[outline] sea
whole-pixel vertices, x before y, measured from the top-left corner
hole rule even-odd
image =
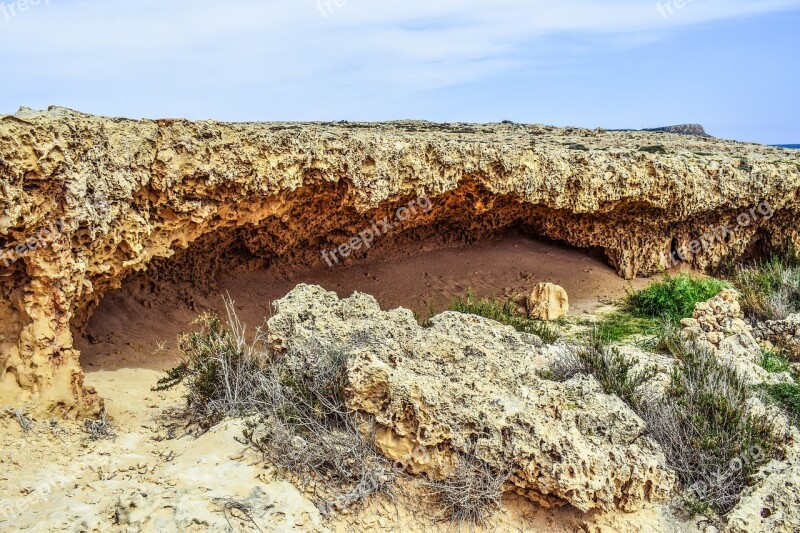
[[[773,146],[784,148],[796,149],[800,149],[800,144],[786,144],[784,145],[775,145]]]

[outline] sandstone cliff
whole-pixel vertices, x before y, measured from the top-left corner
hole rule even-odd
[[[653,274],[677,258],[701,268],[715,265],[724,257],[800,241],[797,217],[800,206],[800,155],[795,151],[703,138],[651,132],[612,132],[519,125],[444,125],[416,122],[377,124],[227,124],[203,122],[108,119],[56,108],[44,112],[25,110],[0,118],[0,251],[0,405],[30,404],[41,410],[54,407],[73,412],[97,410],[100,400],[84,387],[73,338],[103,294],[133,272],[157,265],[177,277],[201,277],[230,261],[321,262],[320,250],[334,248],[423,193],[431,200],[431,209],[405,222],[371,248],[358,251],[351,260],[396,246],[409,239],[467,242],[514,227],[582,247],[602,247],[610,263],[625,277]]]

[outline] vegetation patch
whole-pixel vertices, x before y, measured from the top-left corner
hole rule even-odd
[[[590,151],[590,149],[589,148],[582,144],[571,144],[567,147],[572,150],[583,151]]]
[[[628,404],[632,406],[638,405],[641,399],[641,387],[657,375],[658,371],[654,368],[648,368],[641,370],[633,370],[639,361],[623,355],[617,347],[607,347],[605,339],[596,331],[575,349],[567,352],[562,358],[556,361],[551,365],[550,374],[545,376],[556,381],[565,381],[578,374],[589,374],[594,376],[601,385],[605,393],[616,395]]]
[[[735,270],[732,276],[732,282],[741,295],[740,301],[747,317],[756,320],[783,320],[790,314],[800,312],[800,254],[795,250],[774,255],[767,260]]]
[[[459,455],[456,459],[453,473],[441,480],[429,480],[423,482],[433,496],[440,510],[439,514],[441,519],[460,524],[465,524],[469,527],[473,525],[487,525],[489,518],[501,507],[503,488],[510,476],[512,470],[497,471],[485,462],[473,456]]]
[[[677,323],[681,320],[692,316],[696,304],[711,299],[729,286],[724,282],[713,278],[696,278],[682,274],[674,276],[665,275],[662,281],[653,283],[645,289],[630,293],[624,301],[621,308],[604,316],[597,326],[600,336],[608,342],[616,342],[634,335],[657,335],[662,331],[665,322]]]
[[[449,306],[449,310],[483,317],[514,327],[517,331],[536,335],[549,344],[554,343],[560,336],[556,330],[544,322],[531,319],[526,317],[513,302],[508,301],[502,302],[495,298],[478,299],[470,288],[465,296],[455,298]]]
[[[639,148],[639,151],[649,153],[663,154],[667,154],[667,150],[665,149],[663,145],[654,145],[650,146],[643,146]]]
[[[762,354],[761,365],[764,369],[771,373],[776,373],[787,372],[791,370],[791,366],[790,362],[783,351],[763,350]]]
[[[780,384],[766,385],[765,388],[768,395],[776,404],[780,406],[796,426],[800,426],[800,385],[793,383],[782,383]]]
[[[773,420],[766,418],[756,418],[750,415],[747,403],[754,393],[731,367],[719,362],[715,354],[693,343],[687,343],[682,340],[677,329],[668,328],[661,340],[678,362],[670,377],[670,382],[664,396],[654,401],[643,402],[638,408],[652,435],[661,445],[670,467],[674,469],[683,487],[685,504],[690,511],[704,512],[710,509],[723,515],[735,506],[742,491],[759,468],[778,454],[778,441]]]

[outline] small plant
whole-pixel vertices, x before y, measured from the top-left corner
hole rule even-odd
[[[655,377],[659,372],[653,367],[634,371],[637,361],[624,355],[615,347],[608,347],[605,340],[598,331],[594,331],[590,336],[585,339],[584,344],[566,353],[563,357],[552,364],[550,370],[550,377],[556,381],[564,381],[578,374],[590,374],[596,378],[606,393],[616,395],[633,407],[637,406],[641,398],[641,387]]]
[[[664,396],[642,403],[638,413],[647,422],[650,433],[663,449],[668,463],[675,471],[682,485],[687,509],[695,512],[710,508],[723,515],[734,507],[753,474],[764,464],[777,454],[778,442],[773,420],[765,418],[756,418],[749,414],[748,401],[754,393],[732,368],[719,362],[716,355],[694,343],[683,341],[677,328],[668,327],[662,338],[662,343],[678,361],[670,377],[670,383]]]
[[[572,144],[567,147],[572,150],[583,151],[591,151],[585,145],[581,144]]]
[[[763,350],[762,354],[761,365],[764,369],[771,373],[778,373],[790,371],[791,367],[790,362],[781,351]]]
[[[770,398],[774,401],[781,407],[796,426],[800,426],[800,385],[793,383],[782,383],[765,386],[766,391]]]
[[[629,294],[626,302],[629,310],[638,316],[643,317],[661,318],[666,317],[675,322],[691,317],[697,303],[706,301],[712,298],[728,287],[725,282],[712,278],[695,278],[684,274],[680,274],[675,276],[665,275],[662,281],[653,283],[643,290]]]
[[[104,408],[97,419],[84,419],[84,432],[88,435],[89,439],[95,441],[109,439],[113,439],[116,435],[111,424],[108,419],[106,410]]]
[[[498,471],[485,462],[473,456],[460,454],[456,460],[453,473],[441,480],[424,481],[423,485],[428,489],[440,509],[441,519],[470,526],[485,525],[491,516],[501,508],[503,489],[511,474],[511,468]]]
[[[450,303],[449,310],[467,314],[471,314],[487,318],[514,327],[517,331],[537,335],[546,343],[551,344],[558,340],[559,334],[551,327],[543,322],[530,319],[524,316],[511,301],[501,302],[495,298],[488,298],[478,299],[470,289],[464,297],[457,297]]]
[[[667,150],[665,149],[663,145],[654,145],[650,146],[643,146],[639,148],[639,151],[649,153],[663,154],[667,154]]]
[[[225,303],[228,316],[228,322],[224,324],[217,315],[204,314],[194,322],[200,326],[200,330],[182,336],[179,340],[179,347],[185,358],[177,367],[167,371],[167,376],[159,380],[153,391],[168,390],[182,383],[186,385],[187,410],[191,419],[204,427],[209,427],[220,421],[225,415],[239,414],[250,409],[249,401],[256,394],[254,376],[263,366],[263,352],[259,351],[262,339],[262,331],[256,330],[255,341],[247,342],[246,328],[236,317],[233,301],[227,299]]]

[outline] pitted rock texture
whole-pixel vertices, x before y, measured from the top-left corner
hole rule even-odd
[[[790,442],[786,449],[786,457],[783,461],[774,460],[763,467],[756,475],[752,485],[745,490],[737,506],[729,513],[725,532],[730,533],[795,533],[800,531],[800,434],[795,428],[791,428]]]
[[[546,367],[548,359],[540,339],[480,317],[449,312],[434,317],[429,328],[420,327],[409,310],[382,311],[373,297],[358,293],[341,301],[336,294],[315,286],[301,285],[275,304],[275,314],[269,321],[269,343],[280,353],[299,339],[311,340],[347,358],[346,384],[349,407],[373,416],[381,428],[376,443],[383,453],[414,472],[440,478],[450,473],[457,453],[471,455],[498,469],[513,471],[509,488],[547,507],[568,503],[585,512],[593,509],[635,511],[648,502],[666,501],[673,487],[674,478],[664,465],[664,457],[659,447],[646,436],[645,423],[617,397],[604,394],[593,377],[580,376],[561,384],[539,378],[536,371]],[[294,357],[311,359],[292,362],[305,369],[315,364],[312,351],[292,351]]]
[[[724,362],[736,370],[743,379],[752,384],[794,382],[791,376],[788,372],[776,373],[767,372],[760,364],[764,352],[753,335],[753,330],[745,321],[738,299],[739,295],[735,290],[726,289],[710,300],[696,304],[693,318],[681,320],[682,329],[681,334],[685,340],[697,343],[701,347],[713,351]]]
[[[794,360],[800,360],[800,314],[791,314],[783,320],[777,320],[767,321],[756,324],[755,329],[755,335],[758,340],[768,342],[776,347],[784,349],[790,352]]]
[[[21,110],[0,120],[0,405],[26,406],[33,412],[88,412],[100,409],[98,396],[85,389],[72,334],[81,329],[102,295],[135,271],[157,268],[178,279],[197,279],[233,263],[323,263],[320,251],[334,249],[421,194],[429,196],[433,209],[401,224],[369,249],[363,248],[347,260],[396,249],[404,242],[470,242],[514,227],[582,247],[602,247],[610,263],[626,278],[654,273],[670,262],[671,251],[681,251],[684,261],[701,268],[717,264],[723,257],[800,242],[797,214],[800,209],[800,154],[796,151],[705,138],[650,132],[618,132],[510,124],[477,125],[400,122],[381,124],[226,124],[206,121],[109,119],[53,107],[47,111]],[[735,217],[766,201],[775,215],[739,227]],[[736,229],[707,250],[692,246],[692,241],[723,226]],[[656,145],[663,147],[663,154],[641,149]]]

